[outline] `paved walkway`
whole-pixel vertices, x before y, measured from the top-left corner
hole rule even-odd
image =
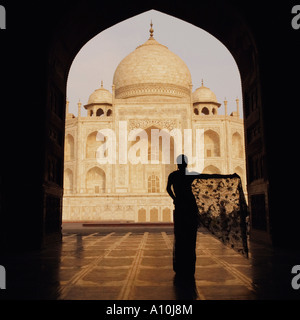
[[[298,256],[285,252],[277,253],[272,250],[261,245],[251,243],[249,260],[243,257],[233,250],[225,246],[203,229],[198,233],[197,246],[197,258],[195,278],[195,283],[185,284],[175,282],[172,267],[173,232],[172,227],[154,228],[95,228],[87,227],[79,230],[65,229],[62,244],[57,244],[39,252],[35,252],[2,258],[1,264],[6,267],[7,283],[7,290],[1,290],[1,299],[21,299],[100,300],[167,300],[192,299],[192,288],[194,284],[197,294],[194,298],[200,300],[239,300],[268,299],[300,299],[300,290],[292,290],[291,285],[291,267],[297,263]]]

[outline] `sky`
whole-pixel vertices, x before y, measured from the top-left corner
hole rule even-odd
[[[111,91],[114,72],[120,62],[140,45],[147,41],[149,37],[150,23],[152,19],[154,32],[153,36],[160,43],[166,46],[183,60],[189,68],[192,77],[193,91],[200,87],[203,78],[204,85],[212,90],[216,95],[218,102],[222,104],[218,113],[224,115],[224,98],[228,100],[228,114],[236,110],[236,99],[240,99],[240,115],[243,116],[241,80],[237,65],[229,50],[217,39],[204,30],[182,20],[154,10],[151,10],[123,21],[101,32],[83,46],[73,61],[68,77],[67,86],[67,98],[69,102],[69,112],[77,116],[77,104],[79,100],[85,106],[90,95],[101,86],[103,80],[103,87]],[[86,115],[86,110],[82,107],[81,115]]]

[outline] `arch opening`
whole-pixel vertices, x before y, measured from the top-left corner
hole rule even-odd
[[[208,134],[206,137],[206,141],[207,139],[208,141],[207,145],[210,146],[209,145],[213,146],[209,149],[207,146],[206,151],[206,155],[209,157],[220,157],[222,154],[223,150],[220,145],[220,142],[217,142],[216,136],[214,136],[214,137]],[[210,112],[208,108],[204,109],[202,109],[201,112],[202,114],[206,115],[210,114]],[[120,171],[124,171],[124,176],[125,180],[129,181],[128,178],[128,173],[125,169],[123,170],[120,169]],[[216,109],[212,109],[212,114],[217,115]],[[237,154],[240,154],[238,151]]]

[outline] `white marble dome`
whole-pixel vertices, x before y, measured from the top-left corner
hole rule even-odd
[[[219,104],[217,100],[216,96],[213,91],[203,85],[203,83],[202,82],[202,86],[198,88],[194,91],[192,95],[193,99],[193,103],[202,102],[208,103],[212,103]]]
[[[104,88],[103,89],[103,84],[101,81],[101,86],[98,90],[97,88],[89,97],[87,106],[88,105],[93,104],[112,104],[112,95],[110,91]]]
[[[167,96],[181,98],[188,98],[190,95],[191,75],[189,69],[181,58],[172,52],[165,46],[156,41],[151,34],[149,39],[143,44],[138,47],[121,61],[114,73],[113,82],[115,86],[115,98],[128,98],[142,96]]]

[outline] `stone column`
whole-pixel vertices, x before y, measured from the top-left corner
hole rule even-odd
[[[76,193],[80,193],[81,184],[80,173],[81,156],[82,152],[81,140],[80,137],[82,136],[81,127],[81,102],[79,101],[77,105],[78,105],[78,109],[77,126],[76,148],[76,155],[75,153],[76,159],[75,158],[76,164],[75,168],[76,172],[76,176],[74,180],[76,181]]]
[[[237,116],[239,119],[239,100],[237,97],[236,101],[237,109]]]
[[[227,105],[228,101],[226,100],[226,96],[224,101],[225,113],[225,119],[227,115]]]

